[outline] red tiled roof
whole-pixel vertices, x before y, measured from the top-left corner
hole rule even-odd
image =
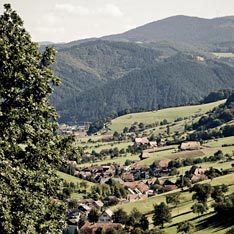
[[[103,230],[113,229],[122,228],[122,225],[118,223],[93,223],[95,224],[90,223],[86,222],[88,223],[84,223],[86,224],[82,226],[80,230],[80,234],[95,234],[97,229],[100,227],[104,229]]]

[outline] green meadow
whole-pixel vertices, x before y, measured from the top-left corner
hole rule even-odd
[[[202,115],[204,114],[215,107],[225,102],[225,100],[222,100],[217,102],[200,105],[183,106],[179,107],[169,108],[164,109],[155,111],[139,113],[133,113],[119,117],[113,120],[112,121],[110,126],[111,132],[117,131],[118,132],[122,132],[124,127],[130,127],[134,122],[140,123],[149,124],[162,121],[162,120],[167,119],[168,123],[174,121],[179,118],[186,118],[193,117],[196,115]]]

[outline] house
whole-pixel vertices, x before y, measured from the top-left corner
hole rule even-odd
[[[79,233],[82,234],[95,234],[98,228],[101,228],[106,234],[106,231],[113,229],[117,229],[118,230],[122,229],[122,225],[118,223],[97,223],[91,224],[93,223],[86,222],[85,225],[81,226],[83,227],[81,228]]]
[[[99,223],[110,223],[114,221],[112,219],[113,213],[110,209],[106,209],[108,210],[103,211],[98,220]]]
[[[130,194],[127,196],[127,200],[130,202],[134,202],[134,201],[146,199],[148,196],[145,194]]]
[[[102,201],[100,200],[96,201],[95,200],[93,204],[96,209],[101,209],[104,205]]]
[[[168,167],[168,165],[170,161],[168,160],[160,160],[159,162],[159,166],[163,169],[167,169]]]
[[[143,151],[140,156],[139,156],[141,160],[142,160],[146,159],[150,157],[150,154],[147,152],[145,152]]]
[[[137,181],[133,182],[126,182],[124,183],[124,187],[126,187],[132,194],[136,193],[134,194],[147,194],[148,190],[149,190],[149,186],[147,185],[142,181]]]
[[[164,185],[165,189],[168,191],[170,191],[178,189],[178,187],[174,184],[167,184],[169,185]]]
[[[75,219],[78,223],[78,221],[80,217],[80,210],[78,209],[70,209],[67,214],[66,216],[66,220],[74,220]]]
[[[122,179],[125,181],[131,182],[134,181],[134,175],[131,173],[123,173],[122,175]]]
[[[101,138],[101,140],[105,142],[105,141],[109,141],[113,140],[113,136],[111,135],[103,135]]]
[[[150,141],[149,144],[150,148],[153,149],[157,147],[158,146],[156,141]]]
[[[91,209],[88,205],[84,204],[80,204],[78,208],[79,211],[87,216],[88,216],[88,212],[89,213]]]
[[[205,180],[209,179],[208,178],[206,175],[202,174],[203,175],[193,175],[191,179],[191,182],[194,183]]]
[[[194,141],[188,141],[190,142],[185,142],[181,143],[180,147],[178,147],[182,150],[199,150],[201,147],[200,142]]]
[[[205,180],[209,179],[208,178],[205,174],[208,170],[209,172],[209,168],[196,168],[194,172],[192,177],[191,178],[191,182],[194,183]]]
[[[150,178],[152,179],[148,179],[146,183],[148,186],[154,185],[157,180],[157,178]]]
[[[149,170],[149,166],[146,164],[139,163],[135,163],[130,166],[131,170],[139,170],[144,171]]]
[[[142,145],[149,144],[149,141],[147,137],[142,137],[144,138],[135,138],[135,143],[138,145]]]
[[[206,173],[209,169],[210,168],[196,168],[194,172],[194,175],[198,176],[196,175],[202,175]]]

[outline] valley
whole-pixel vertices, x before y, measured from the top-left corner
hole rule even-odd
[[[81,180],[75,177],[83,178],[88,183],[86,192],[83,193],[83,198],[99,199],[103,202],[105,209],[111,209],[113,213],[122,210],[130,216],[135,208],[140,211],[149,220],[149,229],[154,229],[153,221],[154,205],[164,202],[170,209],[172,221],[165,224],[162,230],[168,233],[177,233],[178,225],[187,222],[193,224],[193,233],[226,233],[232,224],[232,220],[228,218],[226,223],[220,221],[212,205],[216,202],[210,197],[207,201],[207,210],[201,214],[194,213],[191,208],[195,203],[191,188],[197,184],[209,184],[213,189],[224,184],[228,188],[225,194],[226,198],[234,192],[233,158],[234,146],[234,136],[203,140],[200,147],[196,149],[181,150],[177,142],[186,142],[186,138],[192,131],[185,130],[184,125],[194,124],[214,109],[225,104],[228,100],[222,100],[212,103],[162,109],[157,111],[127,114],[112,120],[105,128],[99,131],[97,135],[77,138],[77,145],[82,151],[81,159],[72,166],[74,177],[67,178],[64,173],[59,175],[68,182],[77,183],[79,189]],[[170,195],[179,197],[177,205],[168,204],[167,200]],[[118,196],[114,191],[108,194],[108,186],[112,187],[113,185],[122,191]],[[83,201],[75,189],[71,195],[72,199],[79,197]],[[139,127],[132,132],[123,131],[130,128],[134,125]],[[108,196],[113,198],[117,204],[111,205]],[[146,126],[156,122],[160,123],[156,126],[147,128]],[[180,182],[182,177],[186,183],[181,187]],[[194,170],[204,170],[196,174]],[[139,128],[141,122],[145,128]],[[107,188],[105,196],[102,191]],[[143,160],[140,155],[145,155]],[[230,120],[227,124],[233,124]],[[209,172],[213,171],[212,177]]]

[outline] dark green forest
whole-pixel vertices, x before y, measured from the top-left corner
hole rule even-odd
[[[214,109],[205,115],[200,118],[198,122],[197,122],[192,125],[192,129],[196,131],[189,135],[189,139],[192,140],[206,140],[214,138],[221,137],[233,136],[234,134],[234,122],[233,124],[234,116],[234,94],[231,94],[225,103]],[[187,127],[191,129],[191,126]]]
[[[174,106],[197,103],[210,92],[223,88],[234,87],[234,68],[223,62],[213,60],[209,58],[204,58],[204,61],[200,61],[197,56],[186,53],[178,53],[172,57],[163,58],[161,51],[147,48],[142,45],[120,42],[111,42],[98,40],[89,42],[76,46],[59,50],[55,69],[57,74],[62,80],[63,86],[56,90],[52,100],[61,116],[60,122],[65,122],[72,123],[86,121],[95,121],[108,115],[115,114],[122,111],[134,112],[139,110],[144,111],[158,109],[164,107]]]
[[[62,44],[53,44],[57,52],[57,61],[54,67],[56,75],[62,80],[62,87],[56,88],[50,102],[55,105],[61,116],[60,122],[74,123],[86,121],[95,121],[101,118],[123,111],[153,110],[159,108],[194,103],[198,103],[211,92],[226,88],[234,87],[233,76],[233,58],[217,58],[211,52],[226,52],[233,53],[234,47],[232,40],[233,17],[224,17],[212,19],[204,19],[195,17],[175,16],[163,20],[150,23],[118,35],[112,35],[97,39],[93,38]],[[204,102],[208,102],[226,95],[220,93],[219,97],[214,95],[209,96]]]

